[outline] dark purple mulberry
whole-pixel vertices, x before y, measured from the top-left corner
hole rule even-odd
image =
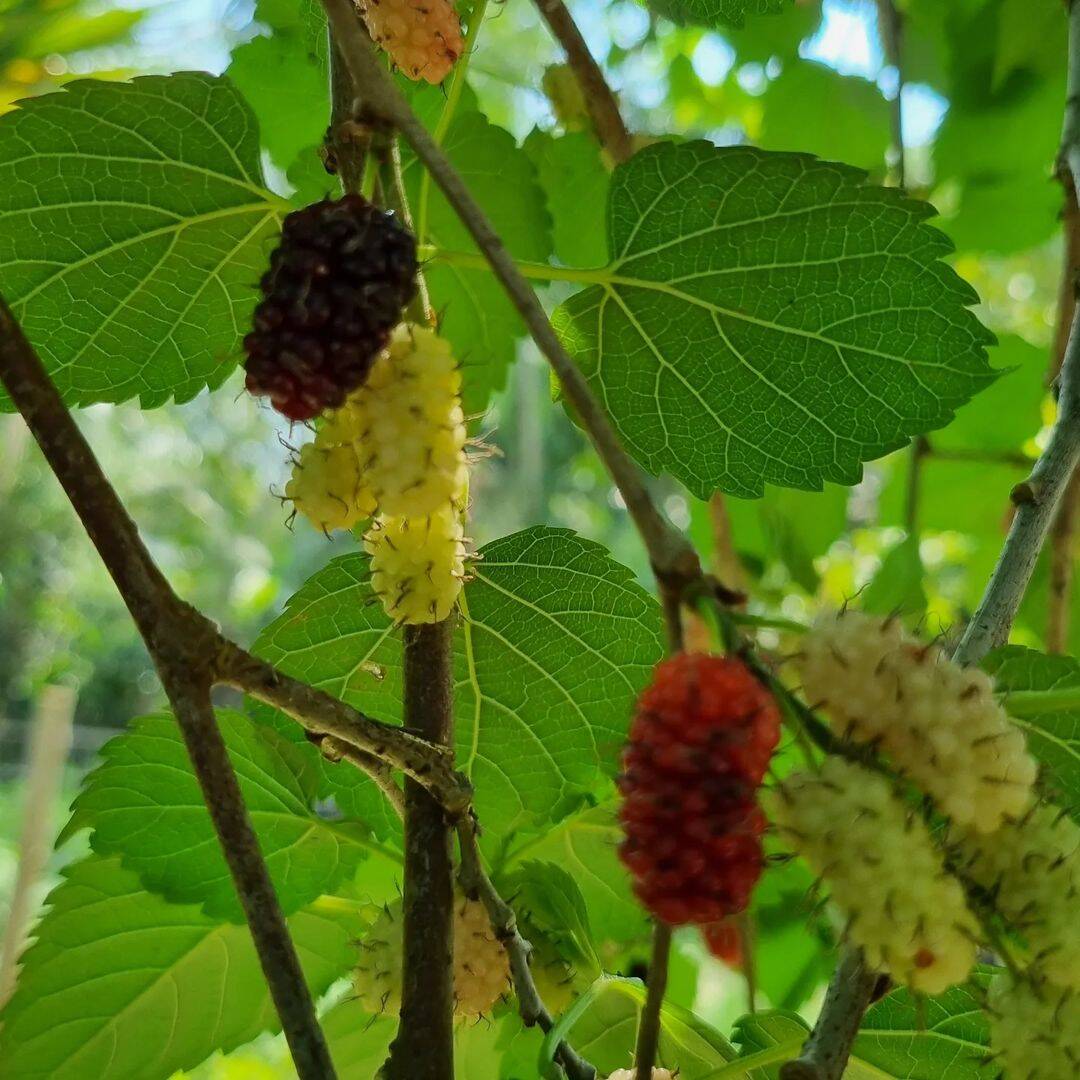
[[[377,354],[385,347],[391,330],[400,320],[403,307],[415,296],[417,267],[415,238],[389,213],[374,206],[357,194],[321,202],[289,214],[284,220],[280,245],[271,255],[270,266],[259,283],[264,297],[255,309],[252,331],[244,338],[246,385],[251,394],[269,396],[272,406],[291,420],[306,420],[343,403],[347,395],[363,383]]]

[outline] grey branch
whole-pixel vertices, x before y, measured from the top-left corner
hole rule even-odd
[[[484,905],[494,931],[507,953],[521,1017],[526,1027],[539,1026],[546,1034],[555,1025],[541,998],[533,978],[529,961],[532,946],[519,933],[514,911],[501,897],[486,872],[478,845],[477,824],[472,815],[463,815],[457,824],[461,861],[459,880],[467,896],[479,898]],[[596,1069],[581,1058],[566,1041],[559,1044],[555,1057],[569,1080],[596,1080]]]
[[[963,664],[977,663],[988,651],[1005,643],[1041,552],[1057,506],[1080,459],[1080,312],[1074,315],[1059,376],[1057,418],[1049,440],[1027,480],[1016,486],[1011,494],[1017,510],[998,561],[978,609],[968,625],[954,658]],[[1067,172],[1075,186],[1080,186],[1080,4],[1073,2],[1069,11],[1067,98],[1058,168]]]

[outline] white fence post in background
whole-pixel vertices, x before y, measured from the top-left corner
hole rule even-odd
[[[10,910],[0,949],[0,1005],[4,1004],[14,989],[19,956],[25,940],[34,901],[35,888],[46,865],[54,833],[53,804],[61,785],[64,767],[71,744],[76,694],[69,687],[50,685],[42,689],[33,723],[21,828],[19,861]]]

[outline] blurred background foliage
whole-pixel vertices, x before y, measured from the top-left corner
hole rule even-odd
[[[749,610],[799,619],[866,588],[865,604],[922,619],[931,634],[963,617],[976,604],[1008,526],[1010,487],[1023,477],[1054,413],[1047,389],[1061,264],[1060,189],[1052,177],[1064,92],[1064,25],[1058,0],[909,0],[897,4],[905,17],[903,110],[908,188],[940,209],[938,223],[956,242],[955,266],[981,295],[980,316],[1001,338],[991,357],[1003,376],[922,448],[916,513],[910,509],[911,456],[906,450],[869,466],[859,486],[814,492],[770,489],[762,500],[703,504],[663,477],[654,482],[667,511],[710,555],[724,515],[730,522],[740,579],[753,595]],[[573,0],[573,12],[622,97],[631,128],[644,138],[670,136],[802,150],[857,164],[883,183],[896,175],[889,157],[890,104],[899,80],[882,53],[874,0],[798,0],[788,13],[725,32],[681,25],[655,13],[679,7],[622,0]],[[250,641],[309,575],[352,542],[319,536],[275,498],[287,478],[289,430],[244,394],[237,375],[219,393],[142,414],[136,405],[95,406],[80,413],[80,423],[176,589],[244,641]],[[315,48],[303,0],[174,0],[142,4],[90,0],[0,0],[0,108],[88,73],[109,77],[181,69],[227,70],[260,113],[268,172],[281,191],[330,189],[313,151],[326,120],[322,84],[296,56]],[[0,419],[0,719],[17,725],[27,717],[41,684],[62,679],[79,688],[78,721],[86,728],[114,728],[162,703],[160,689],[132,625],[64,498],[17,417]],[[506,382],[474,429],[484,448],[474,478],[472,535],[479,544],[533,523],[562,524],[601,542],[646,580],[648,568],[616,494],[565,411],[552,405],[548,371],[532,346],[520,341]],[[549,192],[573,181],[556,149],[578,140],[573,160],[597,195],[592,218],[554,222],[556,252],[569,243],[603,258],[605,164],[557,64],[561,59],[530,2],[505,0],[491,6],[468,77],[482,110],[523,144]],[[823,956],[791,913],[807,883],[776,878],[760,904],[759,925],[776,913],[777,933],[762,936],[758,963],[772,1004],[798,1008],[824,976]],[[700,945],[687,941],[673,971],[674,994],[719,1024],[731,1019],[720,974],[697,980]],[[1015,640],[1041,647],[1047,620],[1047,570],[1041,566],[1016,628]],[[10,776],[21,748],[0,740]],[[265,1076],[265,1056],[258,1056],[243,1075]]]

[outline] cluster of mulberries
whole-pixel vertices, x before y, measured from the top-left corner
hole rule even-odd
[[[417,267],[415,238],[392,215],[374,206],[357,194],[320,202],[286,215],[278,248],[271,255],[270,266],[260,282],[263,298],[254,311],[252,331],[244,338],[246,385],[251,394],[269,397],[273,407],[291,420],[307,420],[342,404],[349,393],[363,383],[375,359],[415,292]]]
[[[989,988],[987,1008],[990,1014],[991,1047],[1008,1080],[1065,1080],[1080,1075],[1080,995],[1072,990],[1041,982],[1001,974],[994,977]]]
[[[492,931],[489,918],[481,902],[459,897],[455,907],[453,934],[455,1013],[460,1018],[475,1019],[487,1013],[510,990],[510,969],[505,950]],[[403,940],[402,935],[402,905],[400,901],[384,909],[361,943],[362,955],[353,975],[354,990],[363,1008],[370,1013],[398,1013],[401,1005]]]
[[[989,833],[1008,818],[1023,814],[1030,804],[1037,768],[1019,729],[1014,726],[995,699],[990,678],[979,670],[959,667],[933,645],[924,645],[906,636],[897,621],[850,611],[821,619],[806,640],[799,667],[807,700],[825,709],[842,734],[873,744],[888,756],[897,769],[929,795],[956,824]]]
[[[442,621],[451,613],[465,578],[465,541],[463,519],[468,493],[465,426],[460,400],[461,376],[448,345],[430,329],[402,323],[394,332],[388,345],[375,362],[366,383],[339,408],[327,414],[313,442],[300,450],[285,496],[319,528],[346,528],[375,515],[364,539],[371,558],[372,586],[395,622],[413,624]]]
[[[762,842],[765,820],[757,804],[757,792],[779,737],[779,713],[772,697],[739,659],[684,653],[659,664],[651,684],[640,696],[623,757],[621,821],[626,834],[619,853],[631,874],[636,895],[657,918],[671,925],[715,923],[744,909],[763,867]]]
[[[452,3],[447,0],[360,0],[360,10],[372,39],[381,45],[396,66],[409,78],[435,84],[441,83],[462,53],[464,46],[459,18]]]
[[[994,907],[1024,939],[1029,947],[1034,973],[1059,986],[1080,991],[1080,934],[1076,925],[1080,914],[1080,827],[1062,810],[1043,804],[988,836],[969,831],[961,834],[956,848],[961,871],[986,891]]]
[[[769,814],[785,838],[829,885],[834,903],[847,914],[849,939],[864,949],[869,965],[887,972],[911,989],[933,994],[966,979],[975,961],[976,926],[960,883],[947,872],[923,822],[898,799],[888,779],[838,757],[828,757],[818,773],[793,773],[767,795]]]

